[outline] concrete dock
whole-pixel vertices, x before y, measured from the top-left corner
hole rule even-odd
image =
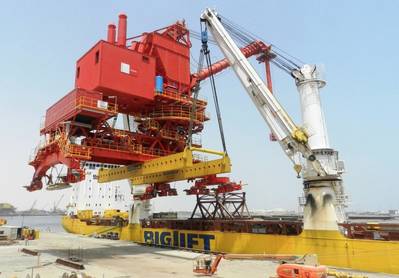
[[[195,258],[201,254],[186,251],[157,248],[139,245],[129,242],[90,238],[77,235],[62,233],[50,233],[42,232],[39,240],[23,242],[7,246],[0,246],[0,278],[17,277],[26,278],[28,274],[32,277],[52,277],[61,277],[65,273],[70,274],[74,271],[80,274],[84,274],[88,277],[105,278],[114,277],[197,277],[192,270]],[[235,261],[221,260],[217,273],[214,277],[266,277],[275,276],[276,263],[267,261],[233,260]],[[55,263],[57,258],[67,258],[71,256],[79,260],[84,266],[84,270],[78,270]],[[38,251],[41,256],[32,256],[20,252],[22,248]],[[399,277],[394,275],[376,274],[368,274],[368,277]]]

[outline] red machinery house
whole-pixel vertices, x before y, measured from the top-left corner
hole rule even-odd
[[[210,119],[205,115],[206,101],[197,100],[195,112],[192,112],[193,100],[191,96],[193,87],[200,81],[228,67],[228,62],[224,59],[215,63],[210,69],[204,69],[197,74],[190,74],[190,50],[191,44],[188,30],[183,22],[178,22],[167,27],[131,38],[127,38],[127,17],[122,14],[119,18],[117,34],[115,24],[108,25],[107,41],[101,40],[79,59],[76,65],[75,88],[47,110],[44,125],[40,130],[43,140],[37,148],[29,163],[35,170],[31,183],[26,187],[29,192],[43,188],[43,180],[47,180],[47,188],[57,189],[57,185],[77,182],[84,179],[84,171],[82,167],[85,161],[92,161],[124,165],[141,162],[162,156],[184,151],[190,126],[193,134],[198,134],[203,130],[204,121]],[[137,127],[133,130],[117,130],[110,122],[119,112],[133,117]],[[246,57],[258,54],[267,54],[269,48],[261,42],[253,42],[241,50]],[[155,184],[150,187],[154,191],[147,196],[164,196],[177,194],[166,184]],[[50,169],[58,164],[67,165],[67,175],[54,177]],[[235,190],[242,187],[227,180],[218,185],[223,186],[223,192]],[[203,177],[212,180],[208,185],[214,185],[215,177]],[[206,192],[192,187],[189,192]],[[199,148],[200,142],[192,143]],[[207,185],[201,184],[200,189]]]
[[[140,53],[134,50],[122,47],[115,46],[115,45],[105,41],[100,41],[81,58],[77,61],[76,76],[76,87],[92,91],[102,92],[105,97],[116,97],[120,103],[128,106],[123,108],[128,113],[140,108],[138,106],[145,104],[150,104],[154,101],[155,85],[155,71],[156,65],[154,57]]]
[[[124,165],[178,152],[183,150],[187,137],[192,103],[190,85],[190,47],[189,32],[183,23],[178,22],[165,28],[149,33],[145,33],[133,39],[126,39],[127,19],[126,15],[119,15],[118,35],[114,24],[108,25],[108,41],[101,40],[77,61],[75,81],[75,89],[61,99],[47,110],[44,127],[40,130],[44,141],[36,150],[30,162],[35,169],[31,184],[27,188],[30,192],[43,188],[42,180],[45,176],[50,181],[56,180],[48,174],[50,168],[58,164],[65,164],[68,168],[67,175],[61,178],[64,183],[76,182],[84,179],[84,172],[81,168],[83,161],[97,161]],[[133,116],[137,124],[137,130],[128,131],[115,129],[108,122],[120,112]],[[202,131],[204,121],[208,119],[205,115],[206,102],[199,100],[194,118],[193,133]]]

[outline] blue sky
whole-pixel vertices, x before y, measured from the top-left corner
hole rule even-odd
[[[34,200],[38,199],[38,207],[45,207],[65,192],[42,192],[28,193],[21,187],[30,181],[34,169],[27,165],[28,155],[39,139],[39,123],[47,108],[74,87],[74,62],[98,40],[106,37],[106,25],[117,20],[117,15],[121,12],[128,14],[128,34],[133,35],[163,27],[184,18],[191,29],[199,30],[199,15],[205,7],[213,7],[226,17],[305,62],[324,65],[327,85],[321,92],[332,147],[339,150],[348,172],[344,177],[346,190],[351,199],[351,208],[361,210],[385,210],[399,207],[398,156],[399,152],[396,143],[399,132],[399,114],[397,106],[399,102],[397,68],[399,64],[399,39],[398,19],[399,1],[270,1],[9,1],[2,3],[0,11],[1,40],[0,47],[0,89],[2,104],[0,111],[3,124],[0,140],[3,155],[0,161],[1,187],[0,202],[9,201],[21,208],[28,208]],[[228,70],[216,78],[229,153],[233,162],[233,177],[246,183],[249,207],[257,209],[285,208],[296,209],[298,196],[302,193],[301,183],[296,178],[291,166],[277,144],[268,141],[269,131],[232,72]],[[299,100],[292,78],[273,68],[274,85],[277,96],[299,124]],[[213,108],[211,104],[209,110],[213,120],[207,123],[203,138],[206,147],[221,148]],[[193,205],[193,199],[182,196],[177,198],[160,199],[155,202],[156,209],[190,209]],[[209,83],[205,82],[201,94],[211,100]],[[193,57],[198,57],[198,42],[194,40]],[[213,60],[221,56],[215,46],[212,50]],[[261,75],[263,71],[257,66]]]

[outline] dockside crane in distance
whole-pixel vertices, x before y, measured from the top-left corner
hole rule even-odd
[[[53,210],[54,213],[56,213],[62,200],[64,196],[64,194],[62,194],[60,198],[59,198],[57,202],[54,201]]]
[[[37,199],[35,200],[34,200],[29,210],[28,211],[28,212],[32,212],[34,210],[37,203]]]
[[[292,71],[291,74],[295,79],[300,94],[302,115],[304,123],[302,127],[297,126],[256,72],[223,25],[223,22],[214,10],[208,8],[201,14],[201,20],[205,25],[202,31],[202,41],[206,49],[207,39],[207,29],[212,34],[213,38],[232,68],[259,112],[269,127],[285,153],[294,164],[294,169],[303,176],[306,201],[304,212],[304,229],[338,230],[337,222],[342,222],[345,218],[340,198],[343,192],[342,181],[343,163],[338,160],[338,153],[329,147],[324,118],[321,108],[319,92],[319,88],[324,86],[325,82],[319,79],[316,66],[306,65]]]

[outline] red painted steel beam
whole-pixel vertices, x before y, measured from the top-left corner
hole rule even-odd
[[[272,79],[271,76],[270,59],[266,59],[265,61],[266,77],[266,83],[268,88],[271,93],[273,93]]]
[[[195,184],[196,187],[209,186],[214,185],[225,184],[230,183],[230,179],[227,177],[218,177],[215,175],[209,175],[211,176],[207,176],[202,179],[196,181]]]
[[[121,151],[101,148],[91,147],[91,161],[95,161],[107,163],[118,164],[124,165],[133,163],[134,162],[143,162],[158,157],[158,156],[142,153],[137,153],[129,151]]]
[[[212,65],[209,69],[207,68],[202,70],[198,73],[193,74],[192,76],[192,80],[196,82],[192,82],[193,86],[197,82],[203,80],[207,78],[212,74],[216,74],[229,67],[230,65],[226,58],[221,60],[220,60]],[[256,41],[240,49],[246,58],[262,53],[267,52],[271,49],[271,48],[261,41]]]

